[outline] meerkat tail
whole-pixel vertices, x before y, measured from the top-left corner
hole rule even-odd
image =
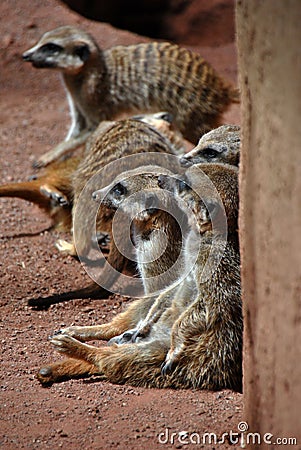
[[[0,197],[16,197],[36,204],[44,208],[48,208],[50,205],[50,199],[45,196],[40,190],[41,184],[40,180],[34,180],[30,181],[17,183],[11,183],[0,186]]]
[[[62,381],[73,378],[82,378],[91,376],[98,373],[98,369],[92,364],[87,362],[69,358],[54,364],[48,366],[42,367],[36,375],[41,384],[48,387],[51,383]]]
[[[50,305],[76,299],[96,298],[103,299],[108,298],[112,293],[95,283],[94,282],[87,286],[87,287],[67,292],[61,293],[63,294],[54,295],[47,297],[42,297],[28,300],[28,306],[33,306],[39,309],[44,309],[49,307]]]

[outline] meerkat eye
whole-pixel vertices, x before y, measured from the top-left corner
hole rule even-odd
[[[112,190],[113,193],[117,196],[121,196],[126,194],[127,190],[126,190],[125,186],[120,183],[117,183]]]
[[[211,148],[207,148],[203,150],[202,151],[202,155],[207,159],[212,159],[218,156],[220,152],[218,152],[218,151]]]
[[[63,48],[59,45],[52,43],[48,43],[44,45],[43,45],[40,50],[43,52],[50,54],[53,54],[61,52],[62,49],[63,51]]]
[[[88,45],[84,44],[83,45],[77,46],[74,51],[74,54],[80,57],[81,60],[85,62],[86,61],[87,61],[90,55],[90,50]]]
[[[157,118],[165,121],[171,124],[173,121],[173,115],[171,113],[167,112],[160,112],[162,113],[158,113]]]

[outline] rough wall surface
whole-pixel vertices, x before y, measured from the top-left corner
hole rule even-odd
[[[242,253],[243,296],[245,320],[245,345],[244,378],[245,413],[251,432],[271,433],[276,437],[297,437],[299,449],[301,445],[301,423],[300,416],[301,394],[301,353],[300,340],[301,318],[301,292],[300,279],[301,257],[301,179],[300,175],[301,157],[301,128],[300,124],[301,110],[301,4],[299,0],[251,1],[243,0],[237,2],[237,36],[239,59],[240,83],[242,94],[242,128],[241,199],[240,234]]]
[[[218,46],[234,41],[235,32],[234,21],[234,0],[127,0],[126,5],[124,0],[112,0],[108,1],[88,0],[60,0],[71,8],[86,17],[103,22],[108,22],[114,26],[157,39],[167,39],[181,44],[203,46]]]

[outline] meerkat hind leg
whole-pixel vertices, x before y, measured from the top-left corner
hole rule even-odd
[[[131,329],[139,322],[149,308],[153,299],[139,299],[132,302],[127,309],[116,316],[111,322],[104,324],[92,326],[72,326],[64,328],[54,334],[65,334],[75,338],[80,341],[84,342],[94,340],[105,340],[107,341],[117,336],[118,338],[122,333],[126,333]]]
[[[66,335],[53,336],[51,340],[57,351],[91,364],[97,368],[97,373],[109,381],[124,384],[124,382],[134,385],[154,387],[163,387],[166,383],[161,374],[160,367],[165,358],[168,347],[168,343],[163,339],[159,339],[143,344],[129,344],[121,346],[116,345],[98,348],[82,343],[71,337]],[[53,366],[50,366],[50,372]]]

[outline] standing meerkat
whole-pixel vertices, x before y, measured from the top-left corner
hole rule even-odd
[[[235,125],[223,125],[207,133],[201,137],[196,147],[184,155],[180,156],[180,163],[183,167],[187,167],[193,164],[206,163],[221,163],[230,164],[235,166],[239,166],[240,150],[240,127]]]
[[[100,49],[93,37],[82,30],[71,26],[63,26],[48,32],[43,35],[36,45],[23,54],[23,59],[32,63],[34,67],[56,69],[61,71],[66,89],[72,121],[66,140],[36,161],[39,166],[45,165],[84,142],[101,121],[113,119],[117,114],[136,111],[147,112],[165,110],[173,114],[175,123],[185,138],[196,144],[202,134],[219,125],[221,115],[231,103],[240,101],[238,91],[225,82],[201,56],[174,44],[154,42],[127,46],[117,46],[107,50]]]
[[[138,300],[125,312],[116,317],[111,323],[93,327],[85,333],[89,327],[84,327],[76,333],[73,327],[62,330],[50,339],[57,351],[69,357],[69,358],[39,369],[38,378],[43,385],[80,375],[99,374],[110,382],[138,386],[150,387],[195,388],[216,390],[226,388],[241,390],[242,374],[242,316],[240,290],[240,268],[237,227],[238,207],[238,190],[237,169],[227,165],[211,164],[201,166],[201,170],[210,178],[223,202],[228,221],[228,238],[226,245],[218,227],[213,229],[210,216],[216,217],[219,225],[220,206],[216,201],[204,178],[200,176],[195,167],[186,173],[186,177],[180,184],[173,177],[164,176],[159,179],[161,187],[174,192],[189,203],[197,218],[197,225],[201,243],[197,261],[193,271],[193,296],[188,305],[175,295],[170,306],[161,316],[146,338],[134,343],[129,343],[98,348],[82,342],[91,339],[107,339],[114,333],[122,332],[126,325],[130,327],[141,319],[142,300]],[[224,249],[220,262],[205,280],[202,275],[210,254],[214,256],[219,253],[221,244]],[[188,253],[194,246],[194,235],[189,233],[186,242]]]

